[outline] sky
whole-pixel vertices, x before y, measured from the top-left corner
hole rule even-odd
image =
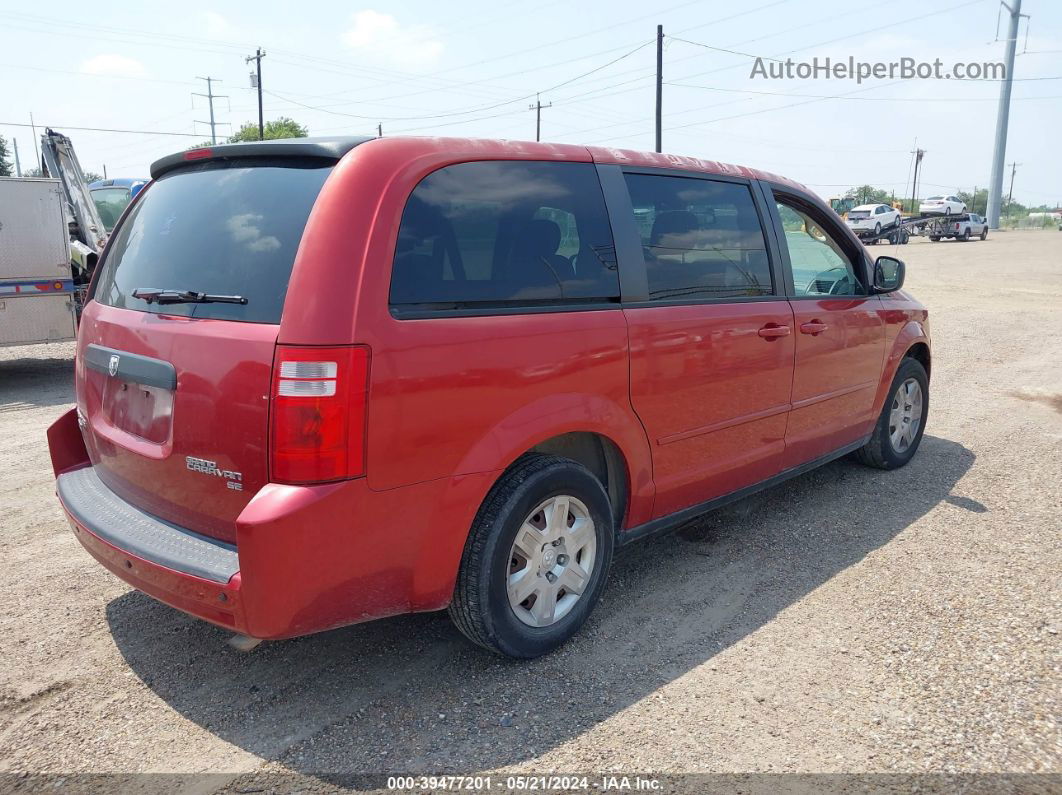
[[[753,76],[753,66],[785,60],[942,61],[947,72],[955,62],[1002,62],[1007,25],[995,0],[893,0],[869,3],[822,0],[748,0],[744,3],[660,0],[655,9],[631,0],[522,0],[422,1],[199,3],[186,7],[157,2],[90,4],[56,0],[43,6],[0,0],[0,135],[17,141],[24,168],[34,160],[30,119],[71,136],[84,169],[117,177],[146,176],[152,160],[210,138],[203,77],[213,77],[219,137],[258,117],[246,57],[262,46],[265,119],[290,116],[317,134],[373,134],[450,135],[534,140],[536,113],[528,107],[541,95],[543,141],[653,150],[656,25],[664,25],[663,150],[756,167],[802,181],[826,199],[866,182],[904,196],[909,190],[913,147],[924,148],[920,196],[988,185],[1000,84],[990,80],[909,80],[769,79]],[[1009,187],[1011,161],[1018,162],[1013,198],[1027,205],[1062,204],[1062,4],[1056,0],[1025,0],[1018,39],[1004,191]]]

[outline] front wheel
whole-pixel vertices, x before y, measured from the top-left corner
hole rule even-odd
[[[868,443],[856,453],[858,459],[864,464],[882,469],[892,469],[904,466],[911,460],[919,447],[923,434],[929,406],[928,377],[922,364],[914,358],[904,358],[898,368],[878,421]]]
[[[612,556],[614,541],[611,506],[601,482],[583,466],[569,459],[532,453],[520,459],[492,488],[476,517],[467,539],[449,612],[458,629],[472,641],[498,654],[518,658],[533,658],[552,651],[573,636],[585,622],[604,587]]]

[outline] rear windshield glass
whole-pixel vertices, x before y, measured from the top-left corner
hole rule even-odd
[[[865,210],[853,210],[848,212],[848,217],[851,219],[859,219],[866,218],[870,216],[870,212]]]
[[[117,231],[109,249],[93,297],[104,305],[183,316],[265,323],[279,323],[292,266],[310,210],[333,164],[314,160],[243,160],[197,164],[165,175],[147,189]],[[205,303],[151,304],[131,294],[140,287],[245,297],[247,304]]]

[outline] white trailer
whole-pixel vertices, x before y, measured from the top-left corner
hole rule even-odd
[[[54,179],[0,178],[0,346],[76,340],[77,312],[77,288],[73,275],[67,217],[64,208],[66,201],[60,180]]]

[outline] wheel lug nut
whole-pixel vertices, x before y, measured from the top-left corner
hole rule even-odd
[[[552,572],[547,572],[545,576],[547,580],[551,583],[555,582],[557,578],[556,577]]]
[[[558,564],[563,565],[567,563],[568,559],[567,555],[562,554],[557,556],[557,560]]]

